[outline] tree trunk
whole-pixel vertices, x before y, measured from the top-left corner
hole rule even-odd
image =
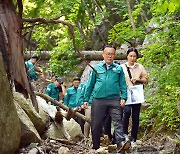
[[[131,24],[134,32],[136,30],[135,23],[134,25],[134,20],[132,14],[132,12],[129,0],[126,0],[127,8],[128,6],[128,11],[130,18]]]
[[[85,0],[82,0],[83,3],[85,7],[90,18],[94,23],[95,25],[95,19],[92,13],[86,3]],[[106,44],[106,40],[105,39],[101,33],[101,32],[98,26],[97,25],[96,29],[103,43]]]
[[[177,102],[177,107],[179,115],[180,117],[180,97]]]
[[[81,52],[82,54],[86,59],[87,60],[103,60],[102,51],[83,51]],[[126,51],[124,50],[117,50],[116,53],[115,60],[125,60],[127,56],[126,55]]]
[[[141,8],[141,13],[140,13],[142,20],[144,20],[145,23],[148,19],[146,14],[142,7]],[[137,3],[140,4],[140,0],[136,0]]]
[[[10,0],[0,0],[0,52],[2,53],[4,65],[6,70],[8,79],[12,88],[14,86],[16,91],[20,92],[21,93],[27,98],[30,96],[32,100],[34,106],[36,110],[38,110],[37,105],[35,94],[34,94],[28,81],[27,75],[24,62],[23,53],[23,48],[21,34],[21,30],[20,28],[22,25],[21,19],[18,17],[14,6],[12,1]]]
[[[102,53],[102,51],[81,51],[82,55],[84,56],[86,60],[90,61],[95,60],[103,60]],[[117,50],[116,53],[115,60],[126,60],[126,50]],[[50,58],[50,51],[40,51],[39,55],[41,58],[41,60],[49,60]],[[35,54],[36,51],[29,51],[25,54],[24,55],[24,59],[26,60],[30,59],[33,54]],[[65,55],[61,55],[61,54],[57,57],[59,57],[58,60],[62,60],[60,59],[63,58],[63,60],[66,60]],[[76,54],[77,58],[79,57],[78,53],[77,56]],[[142,57],[141,55],[138,57]],[[67,58],[68,60],[68,57]]]

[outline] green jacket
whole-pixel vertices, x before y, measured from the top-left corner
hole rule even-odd
[[[88,83],[83,83],[77,88],[79,89],[81,89],[77,91],[77,98],[76,98],[78,106],[80,106],[84,104],[85,92],[86,92],[87,84]],[[88,102],[88,106],[91,106],[92,105],[93,95],[93,91]]]
[[[80,106],[84,104],[84,96],[86,88],[86,83],[81,83],[78,87],[76,96],[76,100],[77,106]]]
[[[64,105],[68,106],[69,108],[73,108],[77,107],[76,97],[77,91],[77,87],[76,89],[73,85],[72,87],[68,88],[65,95],[64,100]]]
[[[34,79],[36,81],[38,78],[33,67],[34,67],[34,65],[31,60],[27,61],[25,63],[27,70],[31,70],[27,72],[29,73],[27,73],[28,75],[29,80],[31,83]]]
[[[61,88],[57,87],[55,83],[52,83],[48,84],[48,85],[45,91],[46,95],[47,95],[58,101],[59,101],[59,97],[60,89]]]
[[[84,101],[87,101],[88,102],[92,92],[93,92],[93,97],[96,98],[111,99],[116,98],[120,98],[126,100],[127,98],[127,88],[124,73],[122,68],[120,65],[113,63],[109,66],[109,69],[106,68],[106,63],[103,61],[93,67],[99,73],[97,74],[96,75],[95,71],[93,71],[89,79],[86,90],[85,97]]]

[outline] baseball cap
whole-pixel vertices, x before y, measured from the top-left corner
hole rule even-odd
[[[37,55],[33,55],[31,58],[38,60],[39,58]]]
[[[77,80],[75,81],[80,81],[82,80],[78,77],[76,77],[72,80],[74,81]]]
[[[56,78],[57,82],[59,82],[61,85],[63,82],[63,81],[61,77],[57,77],[59,78]]]

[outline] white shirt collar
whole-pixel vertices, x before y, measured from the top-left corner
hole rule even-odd
[[[129,66],[127,61],[126,64],[129,68],[133,69],[137,63],[135,62],[133,66]]]

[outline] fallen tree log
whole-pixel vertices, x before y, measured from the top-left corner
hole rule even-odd
[[[102,51],[83,51],[81,52],[83,56],[84,56],[86,60],[103,60]],[[127,56],[126,55],[126,50],[116,50],[115,60],[125,60]]]
[[[48,96],[43,93],[38,92],[34,92],[35,94],[45,99],[46,100],[48,100],[54,103],[58,106],[64,110],[68,111],[67,112],[71,109],[61,103]],[[73,111],[76,113],[74,115],[84,120],[84,121],[91,122],[91,120],[78,112],[75,112],[72,108],[72,112]]]
[[[102,51],[81,51],[81,52],[85,59],[89,61],[96,60],[103,60],[102,53]],[[125,49],[119,50],[121,49],[117,50],[116,49],[116,53],[115,60],[125,60],[127,56],[126,55],[126,51]],[[52,51],[41,51],[38,53],[42,60],[49,60],[50,58],[50,52]],[[27,60],[31,58],[31,56],[37,53],[36,51],[29,51],[24,54],[24,59]],[[59,54],[58,59],[59,60],[66,60],[68,59],[68,55],[63,54]],[[78,53],[76,53],[75,57],[78,57],[76,58],[81,57],[78,54]],[[140,57],[142,57],[141,54]]]
[[[43,60],[49,60],[50,58],[50,51],[38,51],[40,52],[34,51],[26,51],[24,54],[24,59],[27,60],[29,59],[34,55],[38,54],[41,58]]]

